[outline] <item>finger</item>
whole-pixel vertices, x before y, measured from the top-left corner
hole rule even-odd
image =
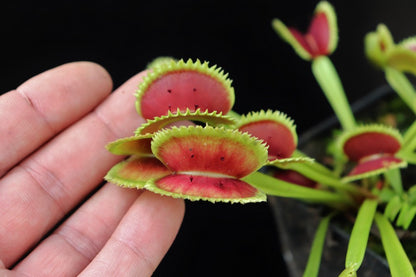
[[[51,235],[32,251],[28,257],[27,257],[14,268],[15,271],[26,275],[45,276],[75,276],[82,271],[95,256],[104,245],[114,231],[119,222],[136,198],[140,195],[141,191],[133,189],[124,189],[111,184],[107,184],[90,199],[84,204]]]
[[[0,145],[0,177],[10,168],[55,134],[83,116],[99,103],[111,92],[112,84],[110,76],[101,66],[88,62],[77,62],[64,65],[45,72],[25,82],[15,90],[0,96],[0,132],[1,136]]]
[[[151,276],[151,275],[171,245],[179,229],[184,213],[184,204],[183,200],[161,196],[145,191],[135,202],[130,208],[109,240],[100,252],[88,266],[79,276]]]
[[[132,78],[110,96],[99,106],[84,118],[61,133],[35,153],[30,156],[6,175],[0,182],[0,227],[0,257],[7,267],[16,262],[19,257],[32,246],[68,212],[102,181],[104,174],[121,158],[110,153],[104,148],[107,143],[121,137],[130,135],[144,120],[136,114],[134,102],[134,93],[143,75],[139,74]]]

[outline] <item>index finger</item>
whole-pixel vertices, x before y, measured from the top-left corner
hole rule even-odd
[[[76,62],[60,66],[45,72],[30,79],[14,90],[0,96],[0,171],[0,177],[13,166],[57,133],[82,117],[105,98],[112,91],[112,80],[108,73],[99,65],[89,62]]]

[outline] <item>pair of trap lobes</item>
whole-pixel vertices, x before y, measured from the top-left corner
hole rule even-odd
[[[235,202],[251,202],[264,201],[267,196],[241,179],[257,170],[271,160],[289,158],[296,148],[297,138],[293,121],[280,112],[264,111],[241,117],[227,115],[234,103],[234,90],[231,86],[231,82],[220,68],[209,67],[207,63],[189,61],[165,61],[154,67],[139,86],[136,105],[138,112],[148,121],[137,129],[134,136],[117,140],[108,145],[109,151],[115,154],[130,155],[128,159],[114,166],[107,175],[106,179],[121,186],[147,189],[165,195],[193,200],[200,200]],[[166,128],[166,127],[185,120],[205,122],[208,126],[186,126]]]

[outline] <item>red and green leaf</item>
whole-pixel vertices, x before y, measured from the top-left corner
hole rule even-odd
[[[392,169],[397,168],[402,168],[407,166],[407,162],[404,161],[399,158],[395,157],[391,155],[372,155],[374,156],[369,156],[365,159],[360,160],[356,166],[351,170],[347,176],[343,178],[343,182],[349,182],[355,180],[361,179],[380,174]]]
[[[337,45],[338,39],[338,30],[336,16],[334,9],[327,1],[321,1],[317,6],[313,17],[306,33],[303,33],[292,27],[287,27],[283,22],[278,19],[274,19],[272,23],[275,30],[282,38],[284,40],[290,44],[301,58],[308,60],[313,59],[319,56],[328,55],[334,51]]]
[[[259,140],[247,134],[231,129],[195,126],[188,126],[163,130],[155,134],[152,144],[152,151],[156,157],[160,159],[164,164],[174,172],[182,173],[187,172],[212,173],[237,178],[243,177],[255,171],[265,164],[267,160],[267,147]]]
[[[184,113],[188,109],[191,111],[201,110],[211,112],[215,111],[225,114],[230,111],[234,103],[234,90],[231,85],[231,81],[223,71],[215,66],[209,67],[207,62],[202,63],[198,60],[195,62],[189,59],[186,63],[182,60],[176,62],[172,60],[160,63],[151,70],[140,85],[136,95],[137,99],[136,106],[138,113],[147,119],[151,119],[165,115],[169,112],[175,113],[178,109]]]
[[[366,125],[362,126],[359,126],[341,135],[339,139],[339,145],[349,160],[358,162],[357,161],[368,156],[380,154],[388,154],[393,155],[400,150],[402,143],[402,137],[398,131],[388,126],[376,125]]]
[[[239,123],[237,124],[237,128],[242,132],[246,132],[264,141],[269,146],[268,151],[268,159],[271,161],[278,159],[285,159],[291,157],[297,146],[297,136],[294,123],[291,119],[281,112],[268,110],[266,111],[255,112],[242,116]]]

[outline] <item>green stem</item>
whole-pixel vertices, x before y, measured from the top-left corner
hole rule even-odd
[[[344,130],[352,129],[355,125],[355,120],[351,109],[347,99],[341,82],[337,72],[330,59],[326,56],[321,56],[312,60],[312,71],[317,81],[321,87],[327,99],[332,107],[342,126]]]
[[[357,217],[352,230],[351,235],[348,246],[345,263],[345,268],[353,271],[357,271],[361,265],[364,258],[370,231],[378,203],[377,200],[368,199],[363,202],[358,212]]]
[[[322,190],[309,188],[294,184],[283,181],[264,174],[259,172],[255,172],[241,179],[244,181],[255,187],[261,191],[269,195],[284,197],[294,198],[309,202],[322,203],[337,209],[343,210],[348,207],[354,206],[355,202],[351,198],[346,195]]]
[[[386,255],[392,277],[415,276],[415,271],[414,273],[413,267],[398,238],[394,229],[388,220],[381,214],[377,213],[375,216],[375,221],[377,225],[380,232],[382,242]]]
[[[335,212],[330,214],[322,219],[315,234],[315,235],[310,252],[305,270],[303,276],[304,277],[314,277],[318,276],[321,259],[324,246],[325,240],[326,235],[330,220],[334,216]]]
[[[405,75],[401,72],[395,69],[390,67],[385,67],[385,75],[386,79],[390,85],[397,93],[413,112],[416,114],[416,92],[413,86]]]

